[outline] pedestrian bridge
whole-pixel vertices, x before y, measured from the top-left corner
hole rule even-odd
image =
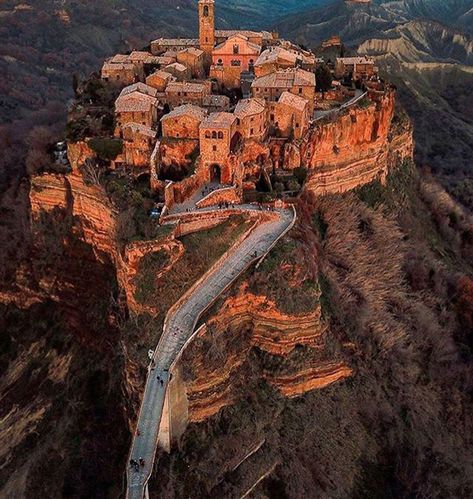
[[[243,240],[239,240],[184,296],[169,312],[166,318],[162,335],[149,368],[145,389],[127,467],[127,499],[142,499],[148,496],[148,482],[152,474],[161,426],[167,426],[162,421],[164,412],[170,418],[171,407],[166,402],[173,368],[186,346],[193,338],[198,320],[202,315],[231,284],[252,265],[262,260],[279,240],[292,228],[296,219],[295,208],[287,209],[274,209],[270,218],[261,217],[261,221]],[[254,206],[242,206],[233,208],[245,213],[262,213]],[[131,460],[138,462],[142,460],[142,465],[130,466]]]

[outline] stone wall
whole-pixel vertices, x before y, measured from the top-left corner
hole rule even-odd
[[[239,193],[236,187],[232,186],[227,188],[219,189],[211,193],[197,203],[197,208],[204,208],[226,203],[230,204],[237,204],[241,203],[242,199],[241,193]]]

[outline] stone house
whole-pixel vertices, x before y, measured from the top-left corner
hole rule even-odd
[[[292,68],[285,70],[279,70],[275,72],[256,79],[252,85],[252,93],[254,98],[263,98],[268,101],[273,102],[277,102],[282,94],[287,91],[295,95],[306,98],[309,102],[309,110],[312,115],[315,104],[315,91],[316,83],[315,74],[298,68]]]
[[[251,98],[239,101],[235,109],[234,113],[237,118],[237,126],[240,133],[244,139],[264,140],[267,130],[267,112],[265,99],[258,98],[260,99]]]
[[[136,91],[119,96],[115,103],[116,125],[116,134],[121,136],[123,127],[129,123],[134,123],[153,128],[157,122],[160,111],[161,111],[158,99],[150,95],[145,94],[135,90]]]
[[[146,84],[154,88],[159,92],[164,92],[168,84],[176,80],[174,76],[167,72],[162,70],[157,70],[146,78]]]
[[[186,49],[190,47],[199,47],[199,39],[171,39],[161,38],[151,42],[151,53],[154,55],[160,55],[167,51],[171,51],[178,52]]]
[[[194,139],[198,140],[200,135],[200,125],[207,116],[207,112],[200,107],[190,104],[177,107],[172,111],[161,118],[163,137],[179,139]]]
[[[211,94],[213,95],[208,95],[203,98],[203,107],[209,112],[228,112],[230,109],[230,98],[226,96],[222,95],[215,95]]]
[[[156,131],[149,127],[138,123],[128,123],[122,128],[123,148],[123,152],[122,156],[126,165],[138,168],[148,168],[150,163],[150,159],[156,140]]]
[[[165,91],[166,99],[167,104],[173,109],[178,106],[186,104],[194,104],[203,107],[203,98],[211,94],[211,82],[171,82],[167,87]]]
[[[153,87],[148,85],[141,82],[137,82],[122,89],[120,96],[124,96],[136,92],[156,98],[159,91]]]
[[[280,69],[284,69],[296,67],[298,60],[297,55],[281,47],[275,46],[277,47],[270,47],[262,52],[254,64],[254,71],[257,78],[274,72]]]
[[[307,99],[286,91],[284,92],[276,103],[270,103],[269,108],[269,120],[270,124],[276,131],[279,136],[287,138],[292,137],[299,139],[303,137],[309,127],[310,113],[309,103]]]
[[[163,70],[175,77],[177,81],[181,82],[186,81],[191,79],[191,73],[190,69],[182,64],[175,62],[165,67]]]
[[[191,47],[177,53],[177,62],[183,65],[188,68],[190,72],[192,77],[199,79],[205,77],[205,67],[204,65],[205,61],[204,52],[198,48]]]
[[[252,70],[255,62],[259,56],[261,51],[261,46],[255,44],[249,41],[248,38],[240,34],[235,34],[219,45],[215,47],[212,53],[212,66],[210,72],[210,77],[216,80],[222,86],[228,88],[240,88],[240,76],[242,72]]]
[[[200,145],[201,161],[204,168],[208,168],[209,177],[211,181],[225,183],[231,183],[232,176],[232,172],[228,165],[228,159],[231,153],[234,152],[240,140],[241,136],[238,131],[236,115],[229,113],[222,112],[220,113],[213,113],[200,124]]]
[[[369,78],[377,73],[377,69],[374,64],[374,60],[372,58],[364,56],[356,57],[337,58],[335,65],[335,77],[339,79],[351,76],[354,81],[364,80]]]

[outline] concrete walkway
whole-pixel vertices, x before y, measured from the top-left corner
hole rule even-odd
[[[205,198],[208,195],[213,192],[223,188],[230,187],[219,183],[215,182],[206,184],[205,189],[203,188],[198,189],[189,199],[182,203],[178,203],[173,206],[169,212],[172,216],[174,214],[185,213],[191,211],[195,209],[198,202]]]
[[[135,434],[129,459],[137,461],[144,459],[144,465],[136,470],[127,462],[127,476],[128,480],[127,499],[143,499],[147,494],[147,484],[152,473],[157,447],[157,443],[166,390],[169,380],[169,370],[194,331],[199,318],[218,297],[225,290],[252,264],[264,257],[281,236],[292,226],[295,220],[295,211],[282,209],[275,212],[280,216],[275,220],[261,223],[248,237],[235,247],[211,269],[204,280],[197,284],[188,298],[167,317],[163,333],[155,352],[153,361],[155,368],[149,371]],[[242,213],[260,210],[241,207]]]
[[[338,107],[328,110],[315,110],[313,117],[313,121],[316,122],[328,116],[335,116],[339,114],[343,110],[357,103],[366,93],[363,93],[361,90],[357,89],[353,98],[352,98]]]

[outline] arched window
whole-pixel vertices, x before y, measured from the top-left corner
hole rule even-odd
[[[232,66],[240,66],[241,64],[242,63],[238,60],[232,60],[231,63]]]
[[[233,54],[239,54],[239,46],[238,44],[234,44],[233,47]]]
[[[205,137],[206,139],[210,139],[211,138],[211,134],[210,131],[206,131],[205,133]]]
[[[223,132],[219,131],[218,134],[218,139],[223,139],[224,137]]]
[[[217,133],[218,132],[214,131],[212,133],[212,139],[217,139]]]
[[[217,65],[218,64],[219,65],[223,65],[223,63],[222,59],[218,59]]]
[[[209,17],[209,6],[207,5],[205,5],[203,11],[203,16],[205,17]]]

